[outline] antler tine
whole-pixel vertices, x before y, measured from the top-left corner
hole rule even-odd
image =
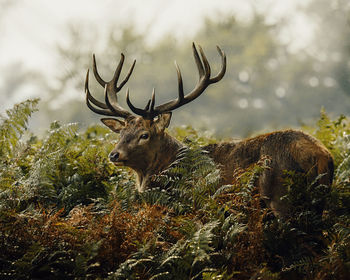
[[[150,107],[149,111],[151,112],[154,111],[155,99],[155,88],[153,88],[152,94]]]
[[[106,87],[104,86],[108,83],[102,79],[98,72],[96,62],[95,54],[93,54],[93,71],[95,78],[102,87]]]
[[[126,100],[127,104],[133,113],[134,112],[136,114],[144,117],[147,114],[144,114],[148,111],[140,109],[136,107],[131,103],[129,95],[129,89],[127,89],[126,96]],[[148,109],[149,105],[151,101],[149,101],[145,109]]]
[[[110,93],[108,90],[108,85],[106,84],[104,91],[105,101],[108,107],[113,111],[115,116],[125,118],[125,119],[130,117],[131,115],[131,113],[130,113],[119,105],[117,99],[117,95],[115,94]]]
[[[221,80],[225,74],[226,70],[226,56],[224,52],[223,52],[219,46],[216,46],[219,53],[221,57],[222,63],[222,67],[218,74],[214,77],[210,79],[211,84],[212,83],[215,83]]]
[[[203,75],[205,78],[209,78],[211,74],[211,70],[210,65],[207,59],[201,46],[199,44],[199,50],[201,55],[205,70]]]
[[[89,81],[89,68],[87,71],[85,82],[85,91],[87,96],[89,100],[90,101],[95,105],[99,107],[104,109],[108,109],[108,108],[105,103],[100,102],[93,97],[90,92],[89,89],[88,85]]]
[[[194,59],[199,73],[199,80],[194,88],[191,92],[184,96],[183,86],[183,82],[181,72],[179,67],[175,61],[175,65],[177,73],[178,83],[178,98],[170,101],[164,104],[154,107],[155,101],[155,96],[154,89],[152,95],[152,99],[148,101],[147,105],[144,109],[136,108],[131,102],[129,96],[129,91],[127,91],[127,103],[131,110],[136,114],[148,119],[152,119],[156,116],[162,113],[171,111],[177,108],[190,102],[200,96],[204,91],[210,84],[215,83],[221,80],[225,74],[226,68],[226,57],[223,51],[218,47],[217,48],[222,61],[222,65],[221,69],[218,74],[214,77],[210,79],[211,73],[211,68],[207,58],[201,46],[198,46],[199,50],[199,54],[194,42],[192,45]]]
[[[109,84],[111,88],[110,90],[114,91],[114,92],[118,91],[117,84],[118,80],[120,76],[121,70],[123,66],[125,58],[124,54],[122,53],[121,52],[121,57],[118,65],[114,73],[113,77],[109,83],[107,84]]]
[[[107,106],[107,105],[95,99],[91,94],[89,90],[88,84],[89,80],[89,68],[87,71],[85,82],[85,83],[86,103],[89,109],[90,108],[93,112],[103,115],[113,116],[114,114]],[[91,103],[95,104],[94,105],[99,107],[100,108],[95,108]]]
[[[220,81],[223,77],[225,73],[226,69],[226,58],[224,53],[218,46],[217,49],[222,59],[222,67],[219,73],[214,77],[210,79],[211,71],[210,65],[204,53],[203,49],[199,46],[200,57],[194,43],[192,45],[194,58],[198,69],[199,75],[199,80],[197,84],[193,90],[184,97],[183,90],[183,83],[180,68],[175,64],[176,68],[178,77],[178,85],[179,95],[178,99],[170,101],[164,104],[157,106],[155,109],[159,114],[163,112],[171,111],[177,108],[190,102],[202,94],[207,87],[211,84]]]
[[[175,65],[177,73],[178,83],[178,95],[179,93],[178,100],[176,101],[180,102],[184,99],[183,82],[181,73],[180,69],[178,65],[175,60]]]
[[[120,84],[119,86],[117,85],[120,74],[124,63],[125,57],[123,53],[121,53],[121,57],[118,65],[115,71],[112,79],[106,84],[105,91],[105,101],[106,103],[111,109],[113,111],[119,116],[125,118],[127,118],[131,116],[131,115],[128,111],[121,107],[118,103],[117,94],[122,88],[129,79],[134,69],[136,63],[136,59],[134,61],[128,72],[128,73],[124,79]]]
[[[91,94],[88,88],[89,70],[88,70],[86,79],[85,84],[85,89],[88,107],[93,111],[99,114],[120,117],[124,118],[128,118],[133,115],[118,104],[117,94],[129,79],[132,73],[136,63],[135,59],[128,73],[124,79],[119,86],[117,85],[124,62],[125,58],[124,54],[122,52],[120,60],[112,78],[108,83],[102,79],[98,72],[97,67],[96,59],[93,53],[93,69],[94,75],[99,84],[104,87],[105,104],[95,99]],[[93,104],[100,108],[95,108],[92,104]]]
[[[92,106],[89,100],[87,94],[86,96],[86,103],[89,109],[94,112],[101,115],[111,116],[115,116],[115,113],[112,112],[108,110],[99,109]]]
[[[147,105],[146,105],[144,110],[147,111],[149,110],[150,102],[151,104],[151,99],[149,99],[147,103]]]
[[[133,62],[132,66],[130,67],[129,71],[124,79],[117,88],[118,90],[119,91],[126,83],[129,79],[134,69],[136,62],[136,58]]]
[[[203,65],[202,63],[199,55],[194,42],[192,44],[192,48],[194,57],[199,73],[199,77],[201,78],[204,74],[204,70]]]
[[[127,89],[126,96],[126,100],[128,105],[132,112],[143,117],[143,118],[151,120],[159,114],[159,112],[154,109],[155,103],[155,90],[153,87],[152,95],[151,99],[148,102],[144,110],[136,107],[132,104],[130,100],[129,89]]]

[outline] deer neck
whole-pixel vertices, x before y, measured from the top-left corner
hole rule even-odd
[[[159,173],[165,169],[175,160],[179,150],[184,145],[173,137],[166,133],[165,133],[162,140],[157,147],[152,159],[148,161],[148,163],[143,165],[141,168],[132,168],[135,170],[137,177],[137,187],[138,191],[142,192],[149,187],[151,177],[154,175]]]

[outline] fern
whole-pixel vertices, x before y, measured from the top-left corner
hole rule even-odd
[[[350,173],[349,138],[350,126],[347,118],[342,116],[333,122],[325,113],[313,131],[335,154],[337,165],[334,183],[331,190],[326,186],[318,184],[318,178],[313,182],[308,182],[304,177],[292,172],[285,172],[285,185],[289,192],[282,200],[291,205],[291,216],[282,220],[270,215],[268,209],[262,208],[259,193],[255,185],[262,171],[269,167],[269,158],[265,159],[245,170],[235,170],[233,184],[220,187],[220,173],[217,167],[200,147],[215,140],[190,128],[175,129],[175,134],[189,146],[180,151],[175,162],[160,174],[152,178],[152,188],[142,193],[136,191],[134,178],[128,168],[117,168],[108,162],[108,153],[113,146],[114,136],[101,126],[93,126],[81,132],[76,124],[62,125],[56,122],[52,124],[44,137],[24,136],[29,116],[37,104],[28,101],[14,107],[0,125],[1,151],[5,156],[0,159],[0,248],[0,277],[6,279],[57,278],[138,279],[331,279],[346,279],[349,274],[350,252],[349,183]]]
[[[37,109],[38,99],[28,100],[16,105],[11,109],[6,111],[8,117],[1,117],[0,132],[0,178],[1,182],[0,186],[0,190],[7,190],[13,185],[16,180],[25,174],[28,170],[28,165],[26,161],[26,157],[30,157],[31,149],[34,139],[32,138],[26,143],[21,139],[24,133],[27,129],[28,119]]]
[[[37,105],[40,99],[32,99],[15,105],[12,109],[6,111],[7,117],[2,117],[2,122],[0,125],[0,155],[2,160],[8,158],[13,157],[18,143],[22,136],[24,132],[27,128],[28,120],[32,114],[37,110]]]
[[[196,209],[201,209],[207,204],[219,183],[220,177],[219,171],[211,159],[199,147],[194,148],[185,148],[180,151],[176,159],[168,168],[157,175],[153,176],[150,188],[141,193],[135,191],[134,181],[125,182],[117,187],[116,192],[116,196],[122,203],[124,210],[136,203],[141,203],[156,204],[165,206],[172,210],[178,214],[183,214]]]
[[[344,151],[348,151],[349,143],[348,139],[350,134],[350,123],[347,117],[343,115],[339,116],[336,120],[332,120],[323,109],[321,113],[320,119],[318,120],[316,128],[303,127],[308,130],[328,148],[331,152],[334,158],[335,166],[337,166],[343,160],[344,156]]]
[[[211,246],[214,238],[213,230],[218,226],[218,222],[214,221],[200,227],[191,237],[185,241],[181,240],[174,244],[163,256],[153,256],[149,254],[149,245],[146,245],[146,250],[142,249],[133,255],[125,262],[118,269],[109,279],[127,279],[140,277],[147,267],[147,274],[142,276],[151,279],[201,279],[202,274],[208,270],[206,267],[211,264],[211,254],[215,249]],[[214,268],[210,271],[216,271]]]
[[[106,140],[102,138],[107,130],[94,127],[89,128],[84,134],[78,134],[78,125],[72,124],[61,126],[57,121],[52,124],[45,138],[41,140],[36,137],[31,137],[27,142],[21,141],[21,137],[25,130],[28,119],[38,101],[25,101],[7,112],[9,117],[2,123],[0,134],[2,138],[1,151],[5,154],[0,162],[2,168],[0,172],[1,186],[2,191],[0,195],[4,202],[0,204],[0,209],[14,209],[23,210],[33,204],[55,205],[66,208],[67,212],[76,205],[90,203],[98,197],[108,198],[109,193],[113,186],[125,179],[126,175],[122,172],[116,172],[114,167],[108,161],[107,155],[113,139],[107,135]],[[117,176],[112,176],[114,172]]]
[[[223,242],[224,246],[229,246],[235,243],[236,239],[239,235],[241,233],[247,229],[247,225],[240,222],[240,219],[239,214],[231,214],[225,219],[223,224],[222,225],[221,229],[224,234]]]
[[[160,196],[167,197],[166,201],[168,202],[167,206],[179,213],[184,213],[190,210],[202,208],[208,201],[218,185],[220,178],[220,173],[211,159],[207,156],[206,152],[202,151],[199,147],[194,148],[185,148],[180,151],[175,161],[165,170],[161,174],[155,178],[155,183],[161,186],[160,188],[163,192]]]

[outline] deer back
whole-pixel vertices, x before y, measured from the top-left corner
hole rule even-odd
[[[301,172],[307,174],[308,183],[311,183],[318,175],[323,174],[319,183],[331,186],[334,169],[332,155],[320,141],[303,132],[294,130],[286,130],[284,131],[278,131],[243,140],[238,142],[227,142],[209,145],[205,148],[216,163],[218,163],[222,171],[222,184],[232,184],[234,171],[238,168],[244,169],[257,162],[264,157],[269,159],[269,163],[267,167],[260,176],[257,183],[261,196],[277,215],[283,215],[287,210],[280,199],[288,191],[284,185],[285,171]]]

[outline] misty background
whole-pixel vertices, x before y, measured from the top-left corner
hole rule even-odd
[[[99,122],[100,117],[88,109],[84,100],[84,81],[87,69],[92,69],[91,54],[95,52],[100,75],[107,80],[111,78],[119,60],[121,51],[126,55],[122,78],[136,58],[136,67],[128,83],[118,95],[120,104],[126,108],[125,93],[129,87],[132,102],[139,107],[144,107],[154,87],[156,91],[156,103],[160,104],[177,97],[177,79],[174,60],[179,64],[183,76],[185,92],[191,91],[198,80],[198,72],[193,59],[191,45],[193,41],[202,46],[209,60],[214,74],[219,70],[221,61],[216,49],[217,44],[225,51],[227,58],[227,72],[223,80],[211,86],[196,100],[174,111],[172,126],[190,125],[198,129],[208,130],[219,136],[244,137],[253,133],[289,127],[296,127],[316,121],[323,107],[330,115],[350,114],[350,1],[341,0],[279,1],[275,0],[243,1],[205,1],[185,0],[171,1],[157,0],[143,1],[131,0],[127,1],[113,0],[90,1],[0,0],[0,114],[17,102],[36,97],[41,98],[40,109],[30,123],[31,129],[40,132],[48,129],[50,123],[57,120],[63,123],[77,122],[83,127]],[[90,90],[96,98],[103,100],[103,91],[90,73]]]

